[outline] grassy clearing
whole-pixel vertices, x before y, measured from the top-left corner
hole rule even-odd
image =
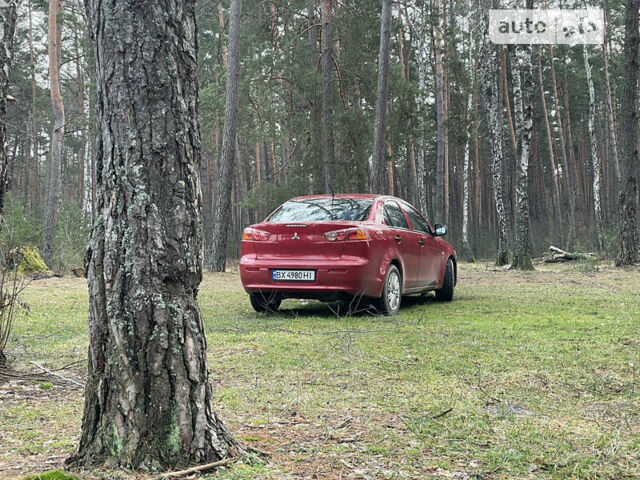
[[[398,317],[337,317],[322,303],[285,301],[281,315],[257,315],[252,310],[235,273],[207,275],[201,289],[200,301],[209,345],[209,364],[219,413],[242,441],[272,453],[270,466],[238,465],[219,473],[215,479],[290,478],[577,478],[640,478],[640,272],[579,264],[541,267],[533,273],[499,272],[482,264],[461,266],[456,301],[439,305],[431,297],[407,299]],[[48,377],[0,382],[0,477],[61,468],[62,459],[72,451],[79,433],[83,393]],[[19,320],[9,349],[19,368],[26,369],[31,359],[53,368],[85,358],[87,297],[83,279],[55,279],[32,283],[25,294],[32,314]],[[63,373],[80,380],[86,367],[78,365]],[[123,476],[103,473],[108,479]]]

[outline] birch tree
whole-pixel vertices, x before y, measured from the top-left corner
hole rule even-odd
[[[227,242],[231,217],[231,197],[233,180],[235,172],[236,139],[238,102],[238,87],[240,68],[240,39],[242,0],[232,0],[229,19],[229,31],[228,62],[226,84],[225,118],[223,132],[222,151],[218,169],[217,190],[217,198],[214,215],[213,236],[209,261],[209,269],[218,272],[224,272],[226,267]]]
[[[385,145],[387,118],[387,105],[389,74],[390,40],[391,10],[391,0],[382,0],[381,20],[380,39],[378,61],[378,83],[374,132],[373,154],[372,155],[370,185],[370,192],[380,194],[389,192],[385,188],[384,173]]]
[[[470,195],[471,186],[470,163],[470,145],[472,133],[473,86],[474,69],[473,68],[473,40],[472,19],[472,2],[469,0],[467,20],[468,36],[467,55],[465,64],[469,77],[469,85],[466,102],[466,119],[465,140],[463,166],[463,217],[462,222],[463,244],[463,256],[469,261],[474,261],[474,255],[470,244],[469,231],[469,220],[471,200]]]
[[[596,106],[595,93],[587,45],[583,43],[583,53],[586,77],[589,94],[589,105],[588,128],[591,152],[592,176],[593,202],[593,208],[596,230],[597,247],[599,252],[603,252],[604,248],[603,227],[601,200],[600,160],[598,150],[598,142],[595,129],[596,115],[597,115]]]
[[[57,18],[63,10],[63,0],[49,0],[48,38],[49,70],[49,79],[50,93],[53,115],[53,124],[51,136],[50,159],[49,180],[44,208],[44,226],[42,244],[42,259],[48,264],[53,260],[55,233],[61,196],[63,142],[65,127],[65,114],[60,85],[60,59],[62,44],[62,22]]]
[[[98,135],[97,149],[98,174],[98,220],[94,223],[87,258],[89,293],[89,360],[80,443],[77,453],[67,461],[74,466],[105,466],[153,472],[226,458],[242,451],[213,410],[213,395],[206,362],[206,342],[197,297],[202,271],[201,195],[198,173],[201,146],[197,116],[198,106],[196,0],[150,0],[134,4],[125,0],[86,0],[86,5],[96,60]]]
[[[625,12],[624,71],[624,79],[622,89],[622,113],[621,117],[622,125],[622,182],[619,203],[621,234],[620,251],[616,261],[616,265],[631,265],[640,261],[640,241],[638,233],[637,217],[638,175],[637,169],[639,160],[638,143],[638,72],[640,67],[638,60],[640,45],[639,33],[640,23],[640,0],[626,0]]]
[[[7,183],[7,168],[8,164],[6,154],[6,125],[5,121],[7,105],[6,99],[7,99],[10,68],[13,54],[13,39],[15,30],[16,18],[16,4],[12,1],[4,1],[0,3],[0,230],[2,227],[2,216],[4,209],[5,195],[5,191]]]

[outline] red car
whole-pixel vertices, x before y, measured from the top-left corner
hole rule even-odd
[[[298,197],[286,202],[274,211],[264,222],[250,226],[243,231],[240,267],[241,280],[255,311],[276,311],[284,298],[313,298],[325,301],[357,297],[370,300],[380,312],[391,315],[398,313],[402,295],[419,293],[434,290],[438,300],[448,301],[452,300],[457,278],[457,256],[452,246],[440,237],[446,234],[446,226],[437,225],[433,228],[417,209],[397,197],[354,194]]]

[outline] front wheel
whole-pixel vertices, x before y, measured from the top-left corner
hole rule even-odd
[[[256,293],[251,293],[249,294],[252,307],[253,307],[256,312],[264,312],[266,311],[273,312],[277,311],[280,306],[282,300],[280,296],[273,293],[264,293],[258,292]]]
[[[453,262],[451,259],[448,259],[446,267],[445,272],[442,288],[435,291],[435,296],[438,301],[443,301],[447,302],[452,301],[454,293],[455,278],[455,274]]]
[[[385,315],[396,315],[398,312],[400,307],[402,292],[402,278],[398,268],[394,265],[390,265],[386,276],[382,294],[378,302],[378,307],[381,313]]]

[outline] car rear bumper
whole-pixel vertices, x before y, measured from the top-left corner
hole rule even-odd
[[[352,295],[379,296],[382,289],[382,282],[375,267],[371,265],[368,259],[355,257],[337,260],[314,260],[274,259],[257,259],[246,256],[241,259],[240,268],[240,275],[244,289],[249,293],[258,292],[277,292],[292,298],[316,298],[331,297],[342,294]],[[315,270],[316,276],[315,280],[310,282],[273,281],[272,276],[273,269]]]

